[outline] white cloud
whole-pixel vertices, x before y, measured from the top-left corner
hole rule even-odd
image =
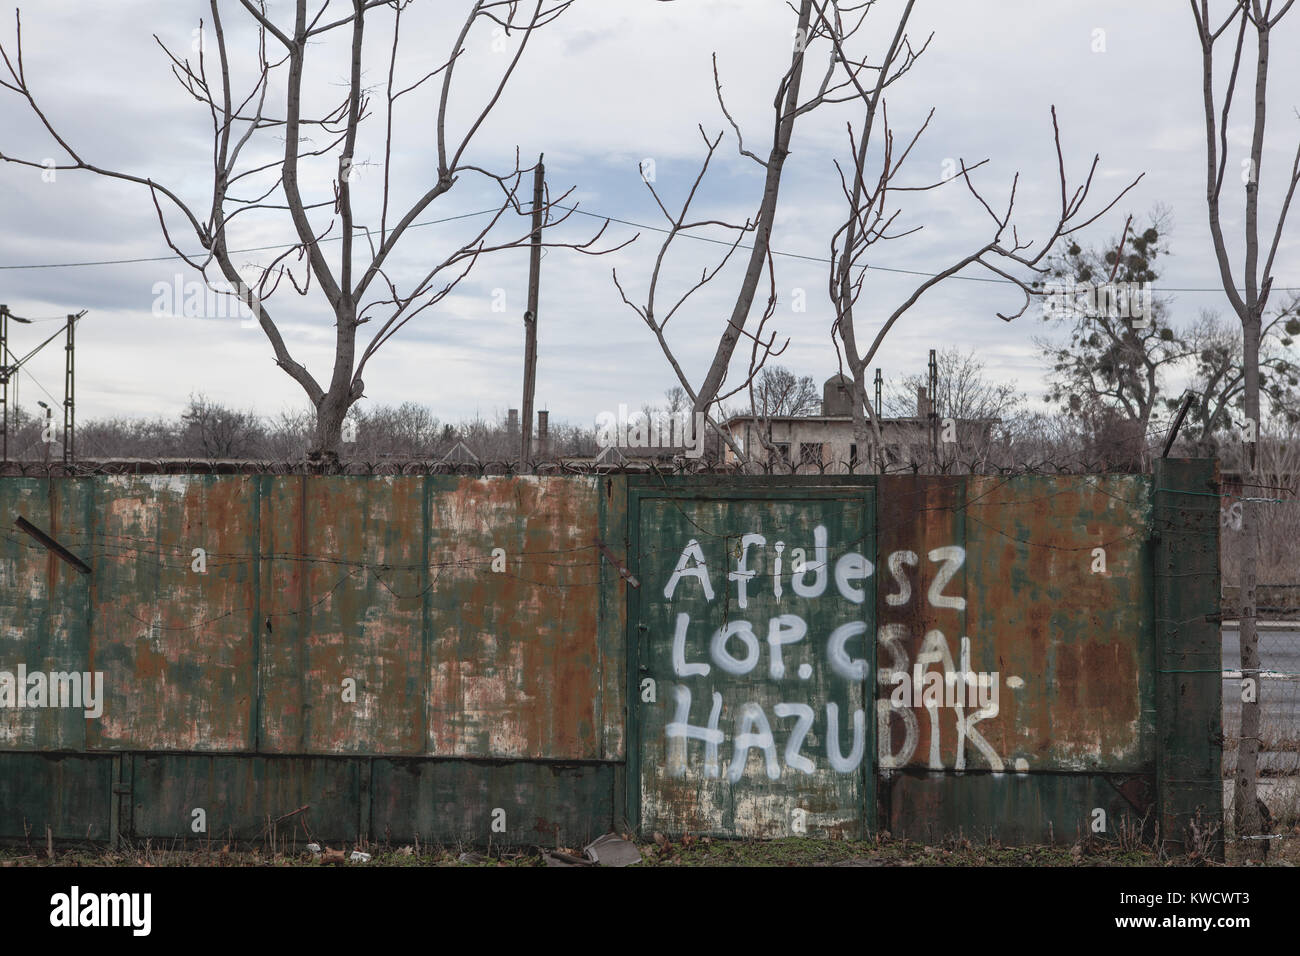
[[[935,116],[908,163],[910,182],[932,181],[949,157],[991,161],[979,174],[991,197],[1002,197],[1017,170],[1022,231],[1038,235],[1059,203],[1048,107],[1057,105],[1072,182],[1101,154],[1094,195],[1107,197],[1142,170],[1148,174],[1130,199],[1083,239],[1097,243],[1118,232],[1125,213],[1163,202],[1174,211],[1173,253],[1160,283],[1174,288],[1217,284],[1205,226],[1199,55],[1189,13],[1178,0],[1138,5],[1111,0],[1072,5],[1013,2],[921,4],[911,33],[916,44],[936,31],[926,55],[886,98],[900,143],[936,108]],[[680,203],[704,153],[697,126],[729,132],[696,202],[700,213],[740,220],[756,211],[762,171],[740,156],[714,97],[711,54],[716,51],[729,107],[756,152],[770,144],[774,85],[789,58],[792,21],[779,0],[579,1],[558,23],[532,39],[517,74],[471,147],[472,161],[492,169],[545,152],[553,192],[575,185],[584,209],[658,226],[663,220],[636,174],[637,161],[651,157],[665,202]],[[89,159],[156,177],[202,209],[210,177],[209,118],[172,82],[153,31],[185,55],[207,3],[115,3],[112,9],[48,0],[25,11],[26,68],[44,110]],[[111,267],[2,271],[3,299],[18,314],[54,315],[89,308],[78,345],[80,416],[174,414],[194,391],[268,412],[303,401],[300,388],[272,364],[270,346],[258,330],[149,316],[152,284],[176,274],[176,263],[162,262]],[[654,399],[676,381],[645,326],[619,299],[608,274],[616,264],[629,292],[643,293],[661,236],[645,230],[633,248],[603,259],[552,249],[543,265],[538,401],[560,419],[587,420],[599,409]],[[480,262],[459,291],[381,350],[365,374],[370,400],[426,402],[445,421],[518,404],[527,256],[512,253]],[[43,184],[38,170],[0,164],[0,265],[167,255],[147,190],[69,172]],[[934,290],[888,336],[877,359],[890,377],[922,370],[929,347],[979,349],[993,371],[1038,394],[1042,368],[1029,340],[1042,324],[1028,317],[1007,325],[993,313],[1020,307],[1015,289],[959,280]],[[844,123],[857,114],[843,106],[810,116],[797,131],[773,242],[776,250],[825,257],[840,210],[834,160],[846,150]],[[939,192],[902,194],[906,223],[925,230],[873,254],[872,265],[927,271],[940,269],[986,237],[987,216],[952,183]],[[779,257],[777,331],[791,343],[780,361],[820,380],[834,372],[824,264]],[[409,97],[397,117],[399,145],[392,158],[393,208],[402,208],[432,184],[436,80]],[[702,376],[729,311],[743,253],[672,322],[670,336],[692,377]],[[331,364],[332,317],[314,285],[308,298],[283,287],[270,304],[295,355],[323,379]],[[465,3],[414,3],[406,17],[398,80],[410,83],[446,55]],[[475,31],[456,73],[449,127],[462,131],[487,97],[506,53],[493,52],[491,31]],[[1263,175],[1266,196],[1289,166],[1300,65],[1275,55],[1270,148]],[[391,261],[392,274],[409,281],[472,234],[473,219],[410,232]],[[0,96],[0,151],[39,159],[57,152],[20,100]],[[310,49],[311,109],[339,99],[347,72],[345,35]],[[665,301],[716,261],[721,247],[682,239],[665,274]],[[388,20],[375,16],[366,36],[374,131],[382,127]],[[878,324],[908,293],[916,278],[874,271],[863,297],[863,313]],[[495,186],[468,176],[421,221],[490,207]],[[381,195],[383,148],[372,136],[358,150],[358,190],[375,220]],[[232,244],[249,247],[293,240],[291,224],[272,211],[242,226]],[[1226,309],[1222,294],[1181,293],[1176,315],[1191,321],[1201,307]],[[328,198],[334,167],[319,161],[303,166],[304,189]],[[61,350],[50,350],[30,370],[52,391],[61,380]],[[226,26],[247,67],[247,17],[231,6]],[[1300,285],[1294,229],[1279,259],[1287,285]],[[877,7],[873,50],[887,38],[897,2]],[[785,303],[795,287],[807,290],[808,312],[792,314]],[[583,235],[599,222],[575,216],[564,235]],[[37,332],[17,326],[13,346],[22,351]],[[507,311],[489,309],[495,288],[506,289]],[[1106,53],[1091,52],[1096,28],[1106,30]],[[615,224],[607,236],[620,242],[636,230]],[[1294,23],[1275,47],[1295,46]],[[196,239],[177,231],[177,243],[194,250]],[[1226,228],[1240,231],[1241,217],[1229,211]],[[1230,155],[1246,146],[1234,133]]]

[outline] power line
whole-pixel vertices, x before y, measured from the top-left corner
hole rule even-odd
[[[581,216],[590,216],[594,219],[606,219],[618,224],[665,234],[672,231],[659,226],[652,226],[610,216],[604,216],[572,206],[555,206]],[[920,276],[933,279],[939,273],[923,272],[918,269],[899,269],[881,265],[866,264],[861,267],[876,272],[892,272],[908,276]],[[1202,290],[1189,287],[1159,286],[1152,291],[1164,291],[1168,293],[1222,293],[1222,286],[1206,287]],[[772,255],[790,259],[799,259],[831,266],[832,261],[822,256],[801,255],[796,252],[781,252],[774,249]],[[948,276],[964,282],[994,282],[999,285],[1016,285],[1008,278],[999,278],[991,276]],[[698,242],[710,242],[720,246],[731,246],[732,242],[691,233],[678,233]],[[1300,286],[1274,286],[1272,290],[1281,293],[1300,293]],[[745,250],[753,250],[754,246],[739,246]],[[1239,293],[1244,293],[1245,289],[1238,289]]]
[[[120,265],[175,261],[182,259],[179,254],[164,256],[54,263],[14,264],[0,265],[0,270],[53,269]],[[566,206],[555,204],[554,208],[647,231],[668,234],[670,229],[589,211],[575,206]],[[500,207],[415,223],[407,228],[425,227],[497,213]],[[864,264],[862,268],[874,271],[933,279],[938,273],[917,270]],[[300,241],[229,250],[232,255],[288,249],[301,245]],[[788,252],[772,249],[770,254],[780,257],[829,265],[833,262],[826,257]],[[1154,292],[1223,293],[1222,287],[1171,287],[1157,286]],[[988,276],[965,276],[959,274],[947,277],[954,280],[1009,285],[1016,285],[1012,280]],[[734,242],[682,231],[681,236],[694,241],[732,247]],[[1274,286],[1273,292],[1300,292],[1300,287]],[[341,241],[341,236],[320,238],[319,243]],[[737,247],[750,252],[753,246],[741,244]],[[55,321],[55,319],[34,319],[30,321]],[[188,258],[197,258],[200,253],[192,253]]]
[[[21,358],[16,360],[15,369],[23,365],[59,335],[61,331],[56,331],[41,343]],[[11,349],[9,354],[13,355]]]
[[[0,270],[50,269],[133,264],[182,260],[181,255],[173,254],[165,256],[55,263],[0,265]],[[408,228],[419,228],[498,212],[500,207],[411,224]],[[292,242],[230,250],[229,254],[234,255],[265,251],[288,249],[303,244],[299,242]],[[319,243],[341,241],[341,235],[315,240]],[[197,258],[203,253],[190,253],[187,258]]]
[[[23,369],[15,373],[15,380],[17,379],[17,375],[24,371],[36,386],[49,397],[52,402],[61,404],[61,400],[58,399],[47,389],[44,386],[29,369]]]

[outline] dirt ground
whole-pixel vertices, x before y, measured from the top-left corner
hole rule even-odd
[[[1235,865],[1241,856],[1230,841],[1226,864],[1169,857],[1158,848],[1128,847],[1093,839],[1073,846],[1005,846],[962,839],[935,846],[892,840],[885,834],[871,841],[832,841],[802,838],[767,841],[724,840],[690,836],[637,843],[643,866],[718,866],[722,867],[817,866],[868,866],[1049,867]],[[165,846],[146,843],[113,850],[89,846],[55,849],[52,858],[44,846],[0,848],[0,866],[281,867],[332,865],[302,846],[244,847],[211,844],[200,847]],[[354,846],[350,844],[321,848],[336,851],[334,865],[352,867],[395,866],[564,866],[563,857],[581,857],[581,848],[560,848],[561,858],[554,856],[549,848],[507,848]],[[1272,842],[1266,865],[1293,866],[1300,864],[1300,830]],[[370,854],[369,862],[347,861],[354,848]]]

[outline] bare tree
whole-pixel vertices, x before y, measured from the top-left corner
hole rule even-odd
[[[724,135],[720,132],[711,140],[701,126],[699,131],[706,147],[705,159],[680,208],[675,214],[668,210],[651,180],[643,175],[643,180],[669,225],[653,266],[643,304],[633,303],[614,269],[611,275],[622,300],[649,326],[695,412],[703,412],[722,439],[744,461],[744,453],[740,446],[718,427],[711,410],[720,417],[725,415],[723,401],[751,385],[767,358],[781,353],[785,346],[774,348],[775,332],[763,341],[762,333],[776,306],[775,279],[769,255],[767,261],[772,291],[756,332],[751,335],[753,344],[749,376],[739,385],[701,405],[702,392],[692,385],[681,363],[668,342],[666,326],[692,295],[715,278],[730,259],[746,234],[755,230],[752,222],[738,224],[714,219],[690,219],[690,208]],[[658,292],[668,254],[673,243],[679,236],[711,227],[733,232],[736,236],[715,268],[703,268],[699,279],[684,291],[665,310],[658,309]]]
[[[665,410],[671,416],[677,416],[688,407],[689,400],[682,386],[672,386],[665,390]]]
[[[757,215],[752,226],[754,237],[745,271],[728,323],[721,336],[712,361],[694,401],[694,412],[706,411],[719,398],[732,356],[748,321],[765,266],[771,273],[770,244],[772,227],[777,208],[780,186],[797,118],[825,102],[832,101],[847,83],[832,86],[835,62],[832,57],[818,92],[801,105],[800,94],[808,48],[824,34],[814,21],[815,0],[801,0],[798,8],[791,64],[779,81],[773,103],[774,110],[772,144],[765,160],[745,147],[742,132],[725,105],[715,55],[714,60],[715,91],[722,111],[735,132],[740,153],[760,166],[765,171],[763,191]],[[775,307],[775,279],[763,319],[769,318]],[[864,10],[870,6],[868,2],[860,5]],[[751,368],[751,379],[757,368]]]
[[[1144,229],[1130,227],[1132,216],[1126,221],[1124,232],[1100,249],[1083,247],[1074,241],[1063,253],[1050,257],[1054,307],[1043,309],[1043,320],[1051,325],[1066,325],[1070,337],[1064,342],[1045,337],[1034,337],[1035,344],[1052,363],[1047,400],[1084,423],[1087,436],[1107,454],[1145,468],[1150,434],[1158,411],[1178,401],[1166,401],[1164,388],[1168,375],[1182,367],[1195,354],[1196,346],[1170,323],[1170,297],[1152,294],[1149,285],[1158,278],[1157,263],[1168,251],[1169,212],[1158,207]],[[1111,294],[1120,289],[1133,290],[1133,294]],[[1136,293],[1141,287],[1148,291],[1144,297]]]
[[[1026,396],[1013,383],[995,382],[987,376],[985,363],[976,352],[949,348],[936,353],[938,388],[931,398],[935,412],[942,418],[973,420],[999,419],[1004,421],[1020,414]],[[916,373],[905,376],[882,397],[885,414],[897,417],[908,417],[915,414],[917,390],[927,386],[928,376]]]
[[[841,62],[835,49],[825,43],[828,36],[820,10],[834,6],[844,42],[860,31],[872,2],[845,5],[842,13],[857,20],[845,28],[838,0],[799,0],[795,13],[794,40],[790,63],[775,86],[770,147],[764,158],[746,146],[745,136],[726,105],[716,53],[713,60],[715,92],[722,114],[735,134],[738,153],[763,169],[763,188],[754,218],[743,223],[689,218],[689,210],[724,134],[711,138],[700,128],[707,150],[700,171],[678,213],[670,213],[652,186],[646,182],[670,227],[656,258],[644,303],[633,304],[615,274],[615,282],[623,299],[649,326],[697,413],[709,415],[708,421],[743,462],[746,457],[742,449],[717,427],[712,414],[722,415],[725,400],[747,389],[767,360],[782,353],[773,331],[764,337],[764,329],[777,307],[776,284],[771,253],[771,235],[778,204],[782,178],[798,118],[823,105],[854,98],[853,78],[874,69],[865,61]],[[689,381],[665,334],[665,325],[692,294],[716,277],[748,234],[752,238],[748,258],[729,316],[707,371],[697,387]],[[684,233],[716,229],[733,235],[733,241],[715,268],[702,270],[701,278],[665,309],[656,310],[657,294],[665,259],[674,240]],[[742,338],[750,340],[749,368],[745,379],[727,391],[723,391],[733,356]],[[827,67],[815,92],[801,99],[805,67],[812,49],[821,48]],[[768,296],[754,331],[747,328],[766,271]]]
[[[1204,311],[1187,334],[1195,364],[1190,388],[1194,394],[1191,411],[1196,451],[1200,456],[1213,456],[1218,450],[1217,436],[1232,429],[1233,415],[1244,417],[1244,374],[1243,337],[1240,323],[1227,324],[1214,313]],[[1300,422],[1300,359],[1297,355],[1294,336],[1300,335],[1300,320],[1297,316],[1298,297],[1283,307],[1261,328],[1260,349],[1261,433],[1270,424],[1285,426]],[[1268,411],[1263,410],[1267,399]]]
[[[764,367],[757,375],[752,388],[752,412],[757,415],[774,416],[803,416],[815,414],[821,409],[821,396],[811,376],[797,376],[786,367],[777,365]]]
[[[534,167],[520,168],[517,150],[513,169],[494,173],[470,160],[469,148],[513,76],[532,35],[564,13],[574,0],[477,0],[469,8],[444,60],[417,77],[397,77],[404,0],[323,0],[312,13],[306,0],[296,0],[291,23],[275,21],[265,0],[239,0],[256,33],[256,69],[239,93],[235,62],[245,59],[228,47],[226,26],[218,0],[209,0],[217,66],[211,67],[202,23],[196,59],[180,57],[157,38],[182,89],[206,108],[212,124],[211,191],[201,205],[151,178],[98,165],[65,135],[37,101],[24,70],[21,20],[17,15],[14,47],[0,49],[8,74],[0,84],[25,102],[68,158],[54,169],[86,171],[148,188],[168,247],[214,289],[234,295],[251,310],[271,344],[277,364],[303,388],[315,411],[315,431],[309,457],[328,469],[337,464],[343,417],[364,392],[362,373],[375,352],[410,321],[443,300],[484,254],[529,245],[532,209],[520,204],[519,189]],[[416,220],[468,175],[481,177],[499,197],[499,205],[473,237],[411,281],[400,283],[390,272],[395,248]],[[398,101],[436,78],[439,87],[432,119],[437,178],[411,202],[398,206],[391,181],[396,140],[394,117]],[[334,316],[334,362],[327,378],[319,379],[293,356],[265,303],[286,279],[299,295],[308,295],[313,279]],[[468,36],[478,26],[518,38],[495,79],[480,90],[483,100],[459,130],[453,129],[449,110],[457,67],[466,56]],[[347,91],[335,106],[309,116],[305,104],[311,97],[304,81],[309,53],[338,30],[348,36]],[[298,241],[268,263],[239,266],[231,246],[231,224],[242,225],[252,212],[290,220]],[[386,12],[392,30],[382,95],[365,84],[364,41],[371,18]],[[356,193],[365,133],[375,97],[381,96],[385,125],[372,142],[384,159],[382,173],[366,202]],[[310,163],[325,164],[334,177],[330,190],[309,196],[304,191],[304,172]],[[567,194],[543,202],[545,227],[560,225],[572,212],[555,213]],[[184,253],[174,235],[178,223],[197,238],[201,254]],[[509,212],[520,218],[519,228],[500,238],[496,229]],[[605,226],[585,243],[542,243],[590,252]],[[337,259],[331,263],[321,242],[337,229]],[[356,342],[361,324],[377,323],[368,344]],[[45,164],[0,153],[4,161],[42,168]],[[283,96],[279,111],[270,102]]]
[[[261,451],[262,428],[258,417],[254,412],[231,409],[200,394],[191,397],[188,408],[182,413],[179,440],[181,454],[211,459],[247,458],[256,456]]]
[[[897,148],[883,95],[887,88],[910,72],[929,42],[914,50],[905,31],[915,0],[909,0],[901,15],[889,46],[871,75],[874,81],[864,84],[856,73],[850,77],[864,115],[856,128],[848,124],[849,158],[846,169],[837,162],[847,215],[831,239],[831,265],[828,278],[829,294],[835,310],[832,337],[842,344],[854,398],[855,435],[861,448],[874,443],[878,463],[881,438],[878,416],[867,396],[866,372],[887,334],[930,289],[970,267],[977,267],[1014,284],[1023,295],[1023,305],[1015,313],[997,315],[1008,322],[1024,314],[1034,297],[1044,295],[1041,277],[1049,273],[1044,261],[1061,238],[1079,231],[1105,214],[1141,179],[1141,175],[1095,213],[1084,218],[1083,209],[1100,158],[1095,155],[1084,183],[1072,190],[1068,183],[1055,108],[1051,112],[1059,174],[1060,206],[1052,231],[1039,243],[1021,237],[1012,219],[1019,173],[1013,177],[1004,208],[997,212],[976,186],[971,176],[987,159],[969,165],[960,158],[947,178],[915,187],[896,183],[906,160],[933,116],[933,107],[912,136]],[[990,219],[988,239],[924,280],[890,312],[868,345],[860,347],[855,312],[866,278],[865,254],[879,243],[902,238],[921,230],[921,226],[891,232],[902,209],[890,207],[897,193],[936,189],[960,181]],[[842,41],[845,34],[832,4],[830,14],[819,8],[819,17],[840,62],[850,62]],[[879,167],[874,172],[868,167],[874,146],[879,152]]]
[[[1300,175],[1300,144],[1296,150],[1290,173],[1284,180],[1275,225],[1261,236],[1259,184],[1261,180],[1267,118],[1268,79],[1272,33],[1293,6],[1294,0],[1233,0],[1224,19],[1211,18],[1211,0],[1189,0],[1202,53],[1202,88],[1206,142],[1206,193],[1209,225],[1224,292],[1241,322],[1243,335],[1244,438],[1247,445],[1247,482],[1260,484],[1256,447],[1261,419],[1259,359],[1263,319],[1274,281],[1273,268]],[[1239,273],[1235,274],[1222,219],[1222,192],[1228,176],[1228,143],[1231,112],[1248,31],[1253,34],[1255,48],[1254,95],[1248,156],[1243,157],[1244,213],[1243,247],[1232,243],[1239,255],[1244,252]],[[1261,512],[1257,501],[1243,501],[1240,639],[1242,675],[1258,687],[1259,657],[1256,615]],[[1235,816],[1239,835],[1254,836],[1261,831],[1256,789],[1260,721],[1259,693],[1244,703],[1234,791]],[[1231,55],[1226,87],[1216,94],[1214,48],[1225,35],[1229,36]],[[1265,851],[1263,840],[1244,840],[1247,858],[1262,859]]]

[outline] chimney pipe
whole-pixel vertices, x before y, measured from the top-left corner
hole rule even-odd
[[[543,458],[547,455],[548,437],[548,411],[539,409],[538,414],[537,428],[538,432],[537,441],[538,445],[537,454],[539,458]]]

